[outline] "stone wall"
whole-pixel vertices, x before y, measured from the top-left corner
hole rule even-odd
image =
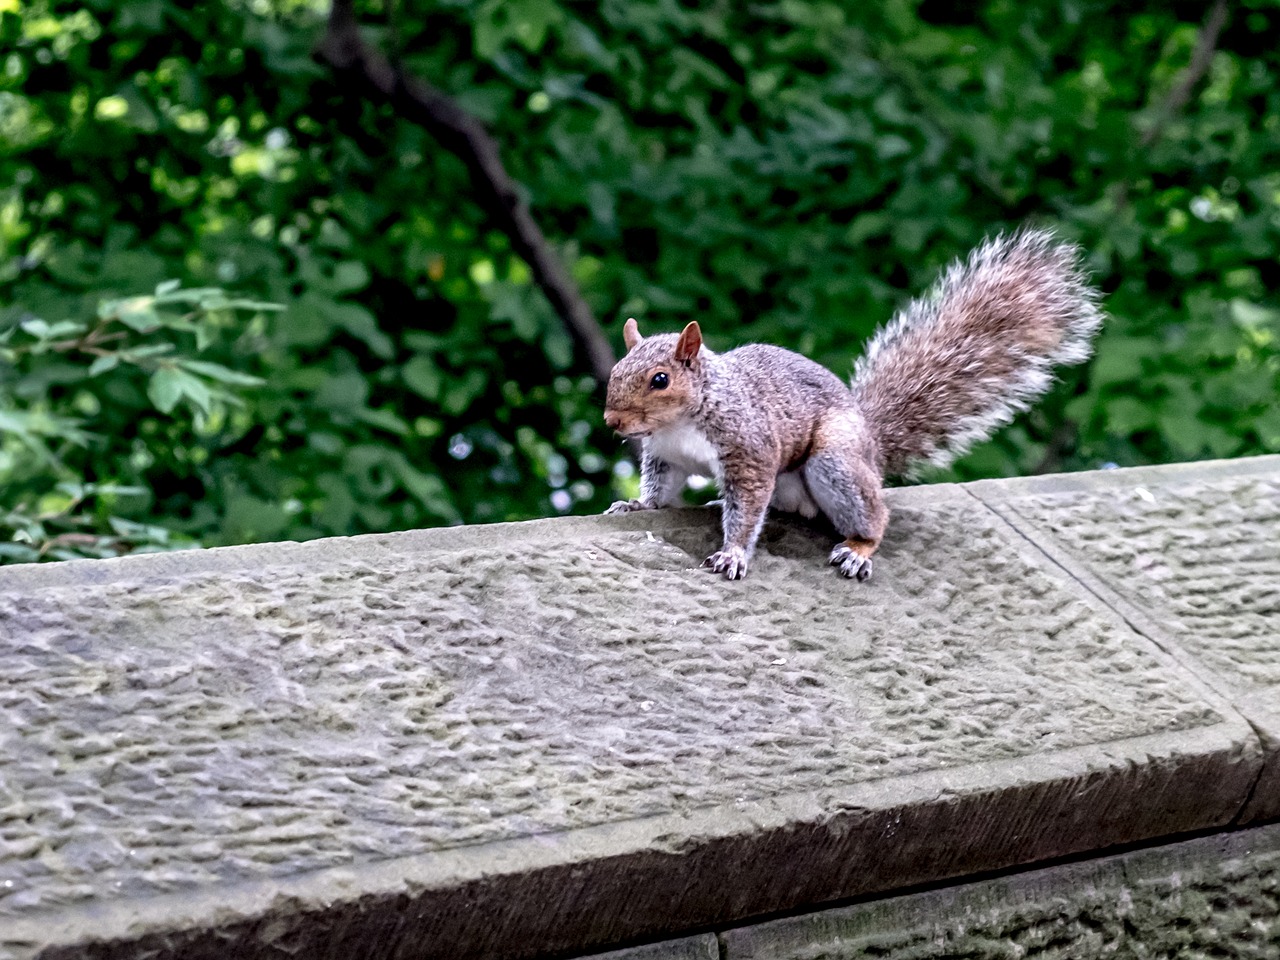
[[[915,960],[939,956],[952,960],[1007,960],[1026,956],[1068,960],[1149,960],[1153,958],[1209,958],[1250,960],[1280,956],[1280,826],[1270,825],[988,880],[827,910],[598,955],[594,960],[816,960]]]
[[[769,524],[749,579],[731,584],[696,568],[716,543],[715,511],[683,510],[0,569],[0,957],[534,957],[664,937],[1131,843],[1277,818],[1280,806],[1280,457],[1254,460],[893,491],[894,522],[869,584],[845,582],[824,565],[831,533],[787,520]]]

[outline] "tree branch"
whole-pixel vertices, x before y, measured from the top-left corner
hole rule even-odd
[[[610,344],[582,296],[532,216],[515,183],[503,168],[497,143],[481,123],[452,98],[417,77],[407,76],[381,53],[366,46],[360,37],[352,0],[333,0],[327,30],[316,50],[316,58],[330,67],[339,78],[348,81],[366,97],[389,102],[402,117],[427,129],[443,147],[458,156],[468,168],[477,198],[494,225],[509,238],[516,253],[526,261],[537,284],[563,321],[598,382],[606,382],[616,358]]]
[[[1146,150],[1162,138],[1169,123],[1185,107],[1193,90],[1203,77],[1211,64],[1219,36],[1227,18],[1227,0],[1216,0],[1198,34],[1196,44],[1189,63],[1156,112],[1156,121],[1138,138],[1140,148]],[[1117,212],[1125,209],[1129,202],[1129,194],[1134,179],[1132,175],[1114,184],[1111,190],[1113,206]]]
[[[1181,111],[1188,101],[1193,90],[1209,69],[1218,40],[1227,18],[1227,0],[1216,0],[1198,34],[1197,41],[1188,65],[1159,108],[1155,122],[1140,138],[1140,146],[1144,148],[1150,147],[1162,137],[1166,126]]]
[[[1064,418],[1058,425],[1047,442],[1042,457],[1030,470],[1030,475],[1039,475],[1061,472],[1064,455],[1074,449],[1078,434],[1077,424]]]

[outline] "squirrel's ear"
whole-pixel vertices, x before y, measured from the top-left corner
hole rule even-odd
[[[637,321],[633,318],[628,318],[624,324],[623,333],[624,343],[628,351],[633,350],[643,339],[638,329]]]
[[[675,359],[688,365],[696,358],[702,343],[702,337],[699,325],[696,321],[692,321],[685,327],[680,336],[675,349]]]

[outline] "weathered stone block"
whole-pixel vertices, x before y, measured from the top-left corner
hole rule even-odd
[[[592,960],[720,960],[719,946],[716,936],[712,934],[704,934],[699,936],[666,941],[623,949],[593,956]]]
[[[1014,957],[1059,957],[1077,960],[1136,960],[1201,957],[1248,960],[1280,956],[1280,826],[1269,826],[970,884],[829,910],[726,931],[720,938],[726,960],[859,960],[866,957],[894,960],[946,957],[950,960],[991,960]]]
[[[1280,817],[1280,456],[1263,458],[978,483],[969,487],[1124,617],[1231,700],[1255,727],[1268,750],[1267,770],[1242,818],[1248,821]]]
[[[718,539],[711,511],[679,511],[243,548],[0,570],[0,954],[11,957],[516,957],[593,948],[1232,821],[1257,777],[1262,756],[1254,733],[1226,701],[1113,613],[967,492],[942,486],[896,491],[894,528],[870,584],[844,582],[823,565],[831,537],[789,522],[769,525],[750,579],[732,584],[696,568]]]

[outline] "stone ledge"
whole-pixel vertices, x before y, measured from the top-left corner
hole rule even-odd
[[[1248,823],[1280,817],[1280,456],[1254,459],[976,483],[967,487],[1130,623],[1225,696],[1248,719],[1268,750],[1267,769],[1241,819]]]
[[[589,949],[1233,822],[1253,791],[1252,815],[1270,815],[1260,771],[1275,758],[1232,686],[1110,602],[1081,566],[997,496],[997,485],[894,490],[895,521],[872,583],[844,583],[823,566],[830,536],[794,522],[770,523],[750,579],[731,584],[695,569],[715,541],[714,514],[698,510],[389,535],[0,570],[0,642],[4,653],[0,766],[0,957],[348,957],[379,949],[416,957],[520,957]],[[1209,492],[1246,475],[1276,482],[1280,458],[1204,468]],[[1267,510],[1243,520],[1241,538],[1272,535]],[[1107,492],[1123,472],[1070,480]],[[1273,647],[1253,646],[1263,670]]]
[[[703,934],[696,936],[632,947],[595,955],[593,960],[721,960],[719,942],[715,934]]]
[[[926,956],[943,956],[957,960],[985,960],[992,957],[1049,955],[1084,960],[1125,957],[1265,957],[1280,952],[1280,826],[1272,825],[969,884],[824,911],[726,931],[719,936],[722,960],[850,960],[871,956],[888,960],[914,960]],[[663,952],[667,944],[649,946],[646,960],[683,960],[683,952]],[[617,960],[631,960],[620,951]],[[616,960],[612,954],[597,960]]]

